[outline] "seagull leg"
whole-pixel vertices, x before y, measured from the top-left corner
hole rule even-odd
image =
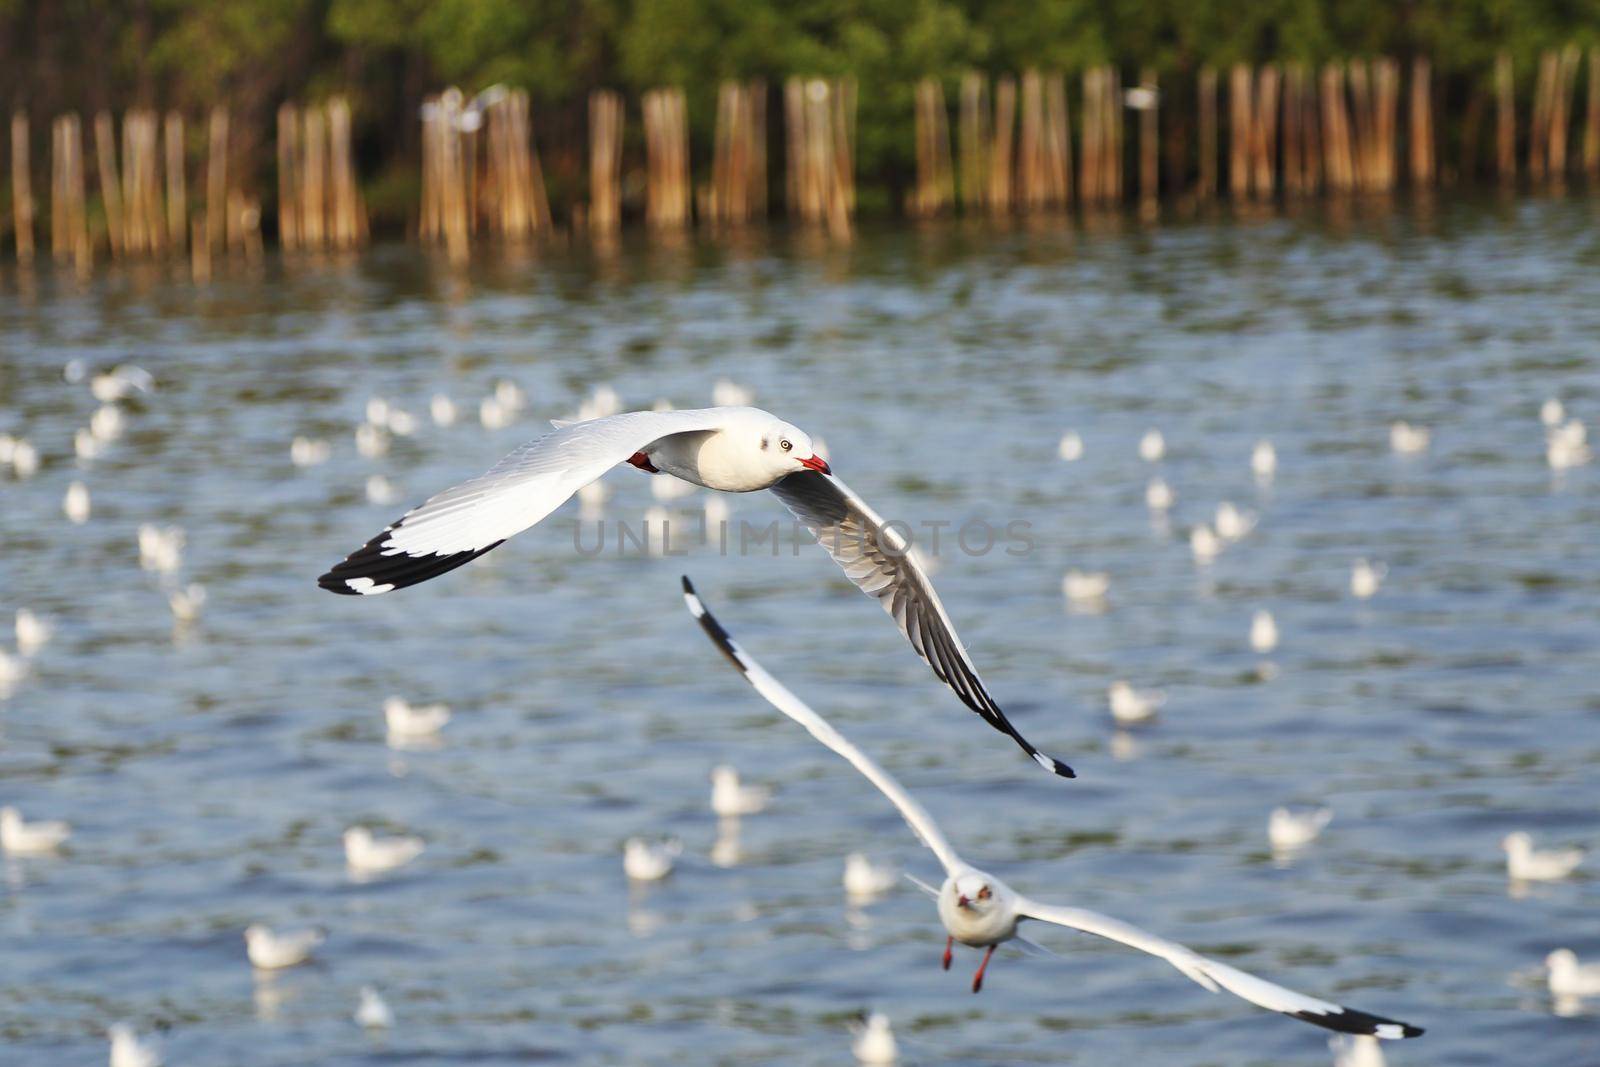
[[[947,936],[947,944],[942,959],[942,968],[947,971],[950,969],[953,958],[953,936]]]
[[[627,462],[641,470],[651,473],[659,473],[659,470],[653,464],[645,453],[641,451],[630,456]]]
[[[984,957],[977,971],[974,975],[972,989],[974,994],[978,993],[981,989],[986,970],[994,951],[995,945],[990,945],[987,949]]]

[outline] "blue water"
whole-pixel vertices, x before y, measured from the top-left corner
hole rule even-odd
[[[170,1064],[849,1063],[850,1020],[866,1007],[890,1014],[907,1063],[1325,1064],[1324,1032],[1200,989],[1159,960],[1059,929],[1035,931],[1062,959],[999,953],[981,996],[968,992],[974,951],[941,972],[942,932],[930,903],[909,885],[864,908],[847,907],[839,882],[844,854],[857,848],[933,881],[939,869],[867,782],[747,689],[683,612],[676,582],[686,571],[745,646],[913,789],[964,853],[1030,895],[1107,911],[1290,986],[1429,1027],[1423,1039],[1386,1047],[1391,1065],[1600,1062],[1600,1001],[1557,1018],[1540,967],[1552,947],[1600,959],[1595,873],[1513,894],[1498,842],[1524,828],[1542,845],[1600,846],[1600,507],[1595,466],[1551,472],[1536,409],[1551,394],[1592,425],[1600,414],[1600,202],[1580,198],[1095,228],[868,230],[847,250],[778,232],[733,243],[484,257],[463,275],[409,247],[383,247],[355,261],[237,263],[204,289],[156,268],[110,271],[81,287],[64,274],[0,271],[0,430],[30,436],[45,462],[31,481],[0,476],[0,618],[24,606],[55,621],[56,635],[0,707],[0,801],[76,827],[62,856],[5,859],[0,884],[0,1063],[100,1062],[110,1021],[164,1026]],[[1030,551],[940,552],[936,582],[990,688],[1025,734],[1078,767],[1079,781],[1052,780],[960,706],[822,553],[579,554],[576,504],[466,569],[392,597],[336,599],[314,577],[424,496],[481,470],[608,381],[630,407],[703,405],[722,376],[826,442],[836,471],[889,518],[1027,524]],[[125,402],[128,432],[91,463],[73,459],[72,436],[97,403],[61,373],[70,360],[147,367],[158,389]],[[776,789],[770,810],[742,821],[736,865],[713,864],[708,774],[721,761]],[[182,580],[209,592],[200,620],[175,627],[158,577],[139,569],[135,530],[147,521],[187,530]],[[363,884],[346,875],[339,834],[356,821],[427,838],[420,861]],[[240,933],[253,921],[329,929],[316,963],[255,978]],[[440,747],[406,752],[386,746],[380,705],[391,693],[453,707]],[[1271,856],[1264,830],[1272,806],[1323,804],[1337,812],[1324,837],[1286,863]],[[1207,568],[1194,564],[1186,535],[1224,499],[1259,513],[1259,527]],[[686,852],[670,881],[630,893],[619,852],[632,834],[679,836]],[[357,455],[352,432],[375,394],[421,417],[421,429],[376,460]],[[1160,719],[1119,739],[1105,708],[1115,678],[1167,691]],[[1071,565],[1111,573],[1106,611],[1069,612],[1059,582]],[[636,523],[653,499],[643,474],[613,472],[604,519]],[[490,432],[474,413],[501,377],[531,396],[519,422]],[[349,1019],[363,984],[381,987],[399,1023],[373,1040]],[[1363,555],[1390,567],[1376,599],[1353,600],[1348,569]],[[1388,426],[1401,417],[1434,431],[1426,455],[1392,454]],[[1283,643],[1262,658],[1245,641],[1256,608],[1275,613]],[[295,435],[329,439],[333,459],[309,470],[289,464]],[[1179,495],[1168,523],[1152,521],[1143,490],[1158,472]],[[1247,460],[1258,437],[1276,443],[1279,475],[1258,486]],[[93,517],[71,526],[60,500],[75,477],[92,491]],[[776,500],[731,498],[733,523],[781,518]],[[426,416],[435,392],[456,398],[463,421],[438,429]],[[1163,429],[1169,455],[1153,467],[1135,454],[1146,428]],[[380,472],[399,489],[395,504],[370,504],[364,483]],[[1055,457],[1067,428],[1084,436],[1082,461]]]

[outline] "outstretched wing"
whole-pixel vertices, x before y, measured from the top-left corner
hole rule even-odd
[[[1122,921],[1085,909],[1042,904],[1023,898],[1018,901],[1018,912],[1024,917],[1061,925],[1125,944],[1166,960],[1194,981],[1213,992],[1226,990],[1262,1008],[1279,1012],[1334,1031],[1393,1039],[1416,1037],[1424,1032],[1421,1028],[1301,994],[1203,956],[1182,945],[1164,939]]]
[[[841,734],[826,720],[778,681],[736,643],[697,595],[686,575],[682,580],[686,605],[712,641],[755,689],[777,709],[804,727],[819,741],[849,762],[891,800],[918,838],[934,852],[948,874],[967,867],[954,851],[931,816],[891,775]]]
[[[940,600],[908,541],[885,522],[840,480],[824,473],[809,471],[788,475],[771,489],[812,533],[857,587],[880,602],[936,676],[955,692],[963,703],[1012,739],[1041,766],[1063,777],[1076,777],[1070,766],[1041,753],[1015,729],[984,686]]]
[[[420,583],[461,566],[543,519],[580,489],[632,455],[670,434],[716,429],[721,418],[714,408],[668,412],[628,412],[586,422],[565,424],[511,452],[487,472],[433,496],[320,577],[317,584],[334,593],[372,595]]]

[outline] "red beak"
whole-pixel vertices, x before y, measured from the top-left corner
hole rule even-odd
[[[826,461],[819,456],[813,455],[812,457],[800,461],[803,466],[826,475],[831,475],[831,469]]]
[[[958,895],[958,906],[964,908],[968,906],[970,902],[968,898],[963,895]]]

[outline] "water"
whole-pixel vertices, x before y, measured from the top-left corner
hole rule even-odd
[[[874,789],[747,690],[688,621],[676,589],[685,571],[753,653],[907,782],[969,855],[1029,894],[1111,912],[1300,989],[1428,1026],[1426,1038],[1389,1048],[1391,1064],[1579,1063],[1600,1060],[1595,1014],[1557,1019],[1537,968],[1554,946],[1600,957],[1594,874],[1513,896],[1498,843],[1508,830],[1594,847],[1600,729],[1596,470],[1549,471],[1536,408],[1550,394],[1593,423],[1600,400],[1600,249],[1592,200],[1090,232],[889,231],[831,252],[779,233],[744,244],[498,261],[459,279],[405,247],[287,272],[276,261],[198,289],[155,272],[106,275],[83,290],[48,274],[0,283],[0,429],[30,434],[46,458],[33,481],[0,483],[0,610],[26,606],[55,620],[57,635],[0,710],[0,799],[77,826],[62,858],[5,861],[0,901],[0,1062],[96,1062],[109,1021],[169,1022],[169,1063],[848,1063],[848,1020],[869,1005],[892,1015],[908,1062],[1323,1064],[1323,1032],[1199,990],[1160,961],[1064,931],[1036,931],[1063,959],[999,954],[981,997],[967,992],[974,951],[941,973],[942,934],[930,905],[910,886],[860,911],[844,907],[842,856],[858,847],[929,879],[938,869]],[[673,560],[574,552],[575,506],[465,570],[393,597],[333,598],[313,578],[416,500],[482,468],[608,380],[631,406],[703,404],[722,375],[827,441],[837,472],[890,517],[1029,523],[1031,552],[942,553],[936,582],[991,688],[1026,734],[1078,766],[1080,781],[1052,780],[955,702],[819,551],[744,558],[696,548]],[[145,365],[160,388],[128,403],[129,432],[82,469],[70,445],[95,403],[61,374],[71,360]],[[707,775],[722,760],[777,788],[773,808],[743,822],[738,866],[714,866]],[[201,621],[175,630],[158,580],[137,566],[139,523],[182,524],[189,536],[182,576],[210,592]],[[356,821],[423,834],[425,856],[396,875],[360,885],[345,874],[339,833]],[[331,932],[317,964],[257,981],[243,958],[243,926],[320,923]],[[436,751],[386,747],[379,706],[388,694],[449,702],[457,714]],[[1338,814],[1323,838],[1286,866],[1266,849],[1265,816],[1278,803],[1329,803]],[[1205,570],[1192,562],[1185,534],[1224,498],[1260,512],[1259,529]],[[631,895],[621,873],[621,841],[633,834],[681,836],[687,853],[670,882]],[[372,394],[423,417],[424,428],[376,461],[359,457],[351,434]],[[1169,693],[1160,721],[1115,743],[1103,694],[1119,676]],[[1148,426],[1164,429],[1177,504],[1169,526],[1151,523],[1135,442]],[[470,416],[499,376],[520,382],[533,402],[517,424],[491,433]],[[1111,572],[1109,611],[1069,613],[1058,584],[1069,565]],[[388,1040],[371,1041],[349,1019],[365,983],[383,988],[400,1022]],[[1268,680],[1245,640],[1254,609],[1271,608],[1284,634]],[[644,475],[613,473],[607,519],[636,519],[651,502]],[[1386,427],[1399,417],[1434,428],[1429,454],[1392,455]],[[1348,568],[1363,555],[1391,568],[1377,599],[1353,601]],[[328,437],[332,461],[304,471],[289,465],[293,436]],[[1276,442],[1281,471],[1263,490],[1247,467],[1257,437]],[[69,526],[59,504],[74,476],[93,492],[93,518]],[[425,417],[435,391],[463,404],[464,423],[438,430]],[[763,494],[731,500],[734,522],[779,517]],[[369,473],[393,480],[402,503],[368,503]],[[1054,457],[1068,427],[1087,442],[1076,465]]]

